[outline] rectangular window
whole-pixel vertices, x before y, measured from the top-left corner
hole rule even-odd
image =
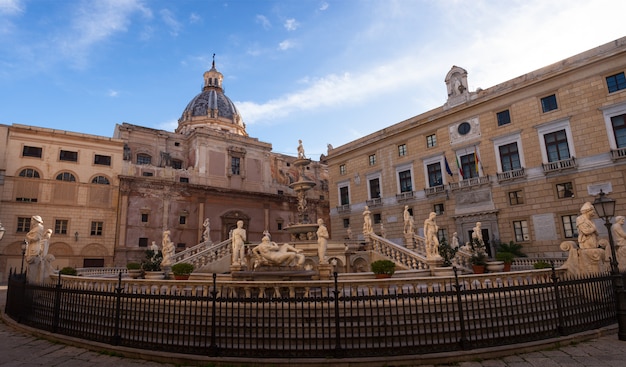
[[[564,237],[567,238],[577,238],[578,234],[576,225],[576,221],[577,215],[567,215],[562,217],[561,216],[564,233]]]
[[[369,154],[369,165],[372,166],[376,164],[376,156],[375,154],[371,154],[370,156]]]
[[[77,162],[78,154],[78,152],[63,150],[60,151],[59,160],[64,161],[66,161]]]
[[[279,230],[279,231],[283,229],[283,222],[277,222],[277,230]]]
[[[442,215],[444,212],[444,204],[442,203],[437,203],[439,204],[434,204],[433,209],[434,212],[438,215]]]
[[[380,198],[380,182],[379,178],[377,178],[369,180],[370,198],[371,199]]]
[[[184,243],[177,243],[177,248],[186,248],[186,244]]]
[[[373,216],[373,223],[376,224],[380,224],[382,221],[382,217],[380,213],[374,213]]]
[[[149,214],[146,213],[142,213],[141,216],[141,222],[146,223],[147,223],[149,218]]]
[[[543,98],[541,98],[541,102],[542,110],[545,113],[550,111],[555,110],[558,108],[556,96],[554,94]]]
[[[398,155],[401,156],[406,156],[407,154],[407,148],[406,144],[400,144],[402,145],[398,145]]]
[[[93,221],[91,222],[91,226],[90,235],[93,236],[102,236],[103,232],[103,222],[99,221]]]
[[[510,117],[510,113],[508,109],[497,113],[496,112],[497,122],[498,126],[502,126],[510,123],[511,121]]]
[[[179,216],[179,224],[184,225],[186,224],[186,221],[187,217],[185,216]]]
[[[42,156],[42,148],[40,147],[24,146],[22,156],[25,157],[34,157],[41,158]]]
[[[350,204],[349,195],[349,187],[347,186],[345,186],[340,188],[340,205],[348,205]]]
[[[517,142],[513,142],[513,143],[502,145],[498,147],[499,151],[502,168],[503,173],[504,172],[521,169],[521,164],[520,157],[518,149]]]
[[[55,220],[55,228],[54,233],[57,234],[67,234],[68,226],[68,220]]]
[[[183,162],[180,160],[176,159],[172,159],[171,162],[171,167],[174,169],[182,169],[183,167]]]
[[[437,143],[436,135],[435,134],[431,134],[426,137],[427,146],[428,148],[435,147]]]
[[[622,72],[617,74],[607,77],[606,78],[607,85],[609,94],[626,88],[626,80],[624,72]]]
[[[524,203],[523,194],[522,190],[519,190],[515,191],[510,191],[508,194],[509,200],[509,204],[512,205],[519,205]]]
[[[401,171],[398,175],[399,175],[400,191],[402,193],[407,192],[411,192],[412,190],[411,173],[410,169],[405,171]]]
[[[94,164],[97,165],[111,166],[111,156],[110,156],[95,154],[94,159]]]
[[[528,241],[530,239],[529,235],[528,224],[526,220],[521,220],[519,221],[513,221],[513,225],[515,237],[515,241],[518,242]]]
[[[347,171],[346,172],[346,168],[345,164],[341,164],[339,167],[340,176],[341,175],[345,175]]]
[[[429,182],[429,187],[433,187],[443,185],[442,176],[441,164],[438,162],[431,164],[427,165],[428,178]]]
[[[571,158],[570,157],[569,148],[567,138],[566,131],[565,129],[550,133],[544,135],[545,146],[548,159],[548,162],[554,162]]]
[[[140,237],[138,240],[138,246],[141,247],[148,247],[148,238]]]
[[[350,222],[349,218],[343,218],[343,228],[347,228],[350,227]]]
[[[574,197],[574,195],[573,186],[571,182],[568,182],[564,183],[556,184],[557,196],[560,199],[566,198],[570,198]]]
[[[146,154],[138,154],[137,157],[137,164],[140,165],[150,165],[151,163],[151,156]]]
[[[445,229],[438,229],[438,238],[440,242],[445,238],[447,241],[448,237],[447,234],[447,230]]]
[[[231,157],[231,173],[234,175],[240,175],[240,158],[238,157]]]
[[[154,173],[152,172],[142,172],[142,176],[147,177],[153,177],[154,175]]]
[[[626,115],[622,114],[617,116],[611,117],[611,121],[614,135],[617,147],[618,148],[626,148]]]
[[[179,180],[179,182],[184,183],[189,183],[189,178],[187,177],[180,177]]]
[[[463,172],[463,179],[475,178],[479,176],[477,171],[474,153],[472,153],[460,157],[461,164],[461,168]]]
[[[17,220],[17,227],[16,232],[29,232],[30,230],[30,218],[26,217],[18,217]]]

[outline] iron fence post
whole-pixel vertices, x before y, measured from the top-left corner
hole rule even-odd
[[[119,345],[121,340],[120,329],[121,305],[121,294],[123,290],[122,285],[122,272],[119,272],[118,277],[118,287],[114,290],[116,290],[116,306],[115,323],[114,334],[112,342],[113,345]]]
[[[216,303],[217,297],[216,280],[217,274],[213,272],[213,290],[211,291],[212,301],[212,307],[211,330],[211,340],[209,348],[209,352],[210,356],[218,356],[218,349],[216,341]]]
[[[334,283],[334,292],[333,290],[334,298],[334,303],[335,325],[335,356],[338,357],[342,356],[343,354],[340,337],[340,323],[339,316],[340,318],[339,307],[339,301],[338,278],[338,273],[333,271]]]
[[[453,268],[454,273],[455,283],[454,287],[456,292],[457,301],[459,316],[459,323],[461,336],[458,342],[462,350],[467,348],[467,339],[465,327],[463,308],[461,296],[461,290],[462,286],[459,282],[458,274],[458,270],[455,265]]]
[[[58,328],[60,316],[61,293],[62,284],[61,283],[61,273],[59,273],[58,278],[57,284],[55,288],[54,312],[53,321],[53,332],[56,333],[58,332]]]
[[[558,320],[557,331],[560,336],[566,335],[565,331],[564,322],[563,309],[560,294],[559,286],[558,282],[559,278],[556,274],[555,268],[555,264],[554,260],[550,260],[552,273],[551,278],[553,283],[555,295],[555,299],[557,310]]]

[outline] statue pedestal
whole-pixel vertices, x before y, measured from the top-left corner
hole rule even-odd
[[[413,242],[413,233],[405,233],[404,236],[405,247],[408,248],[413,248],[414,243]]]
[[[331,279],[333,268],[334,267],[330,264],[318,264],[319,279],[322,280],[327,280]]]
[[[439,256],[435,258],[431,258],[427,259],[427,262],[431,271],[431,275],[434,275],[435,268],[438,268],[442,266],[443,262],[443,258]]]
[[[236,272],[240,272],[247,269],[246,268],[246,267],[242,265],[238,264],[233,264],[230,266],[230,270],[231,274]]]

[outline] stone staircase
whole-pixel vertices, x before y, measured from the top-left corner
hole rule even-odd
[[[207,265],[214,263],[226,257],[230,258],[232,255],[232,248],[231,244],[232,240],[230,238],[216,244],[211,241],[206,241],[180,252],[176,253],[173,259],[173,264],[184,262],[193,264],[195,269],[197,270],[201,269]]]

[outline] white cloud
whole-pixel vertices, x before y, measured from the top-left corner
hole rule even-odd
[[[320,11],[324,11],[328,9],[329,8],[329,4],[327,2],[323,2],[320,6],[319,9]]]
[[[111,97],[117,97],[119,94],[119,92],[115,90],[109,90],[108,92],[108,96]]]
[[[300,25],[295,19],[291,18],[292,19],[287,19],[284,24],[284,26],[288,31],[292,31],[296,30],[299,26]]]
[[[164,23],[168,26],[170,30],[170,34],[174,36],[177,36],[180,30],[181,26],[179,22],[177,21],[175,16],[170,10],[166,9],[162,9],[160,12],[161,17]]]
[[[256,15],[256,23],[261,25],[266,30],[271,28],[271,24],[268,18],[263,15]]]
[[[13,15],[15,15],[23,12],[24,10],[24,6],[20,0],[0,0],[0,14]]]
[[[281,42],[280,41],[278,48],[281,50],[287,50],[294,47],[295,45],[295,43],[293,41],[289,40],[285,40]]]
[[[189,17],[189,22],[193,24],[193,23],[197,23],[201,21],[203,21],[202,20],[201,16],[196,13],[191,13]]]

